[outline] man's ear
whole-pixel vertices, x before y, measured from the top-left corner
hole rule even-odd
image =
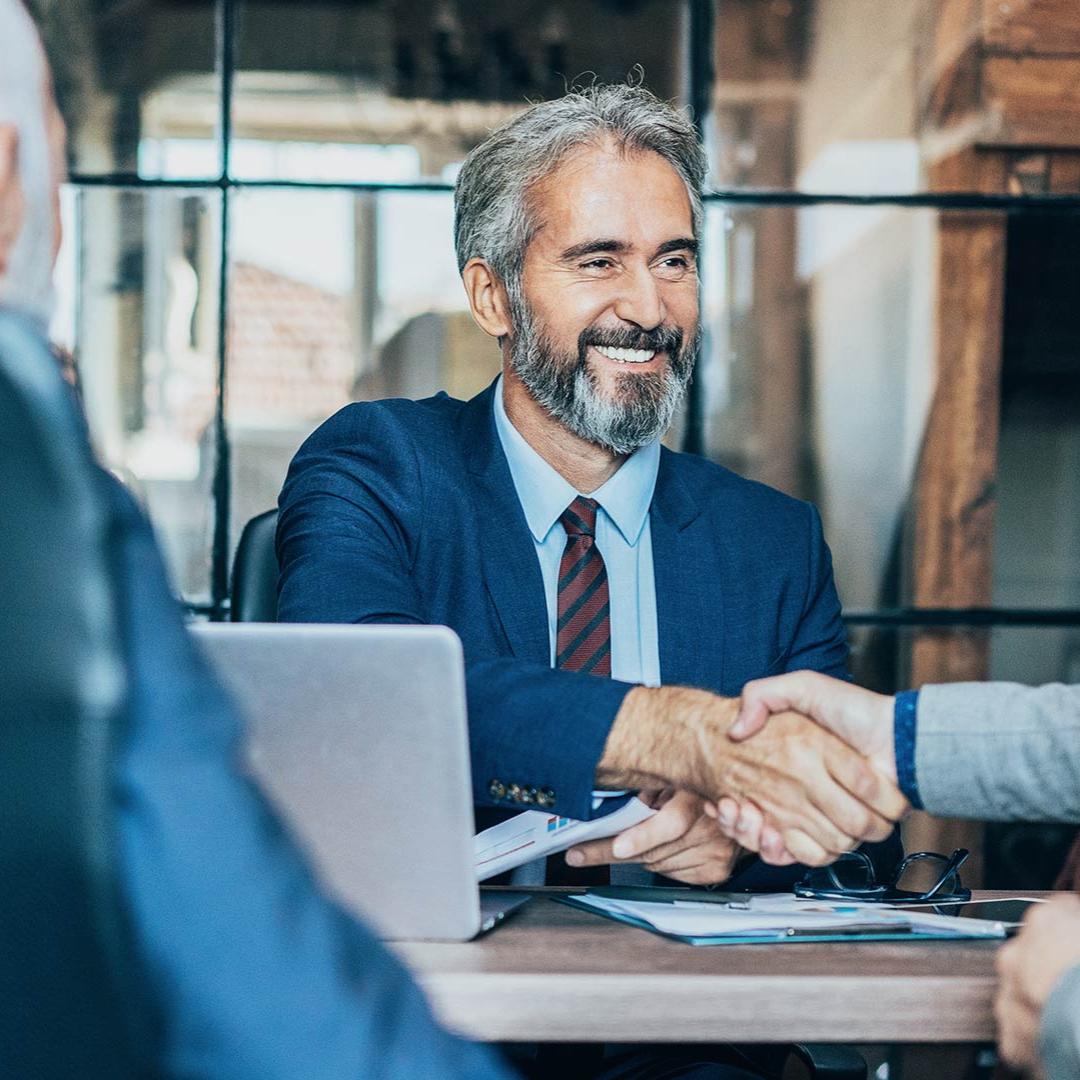
[[[484,259],[472,258],[462,270],[462,278],[474,321],[490,336],[501,339],[513,331],[508,298],[504,285]]]

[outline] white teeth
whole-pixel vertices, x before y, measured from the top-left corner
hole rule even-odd
[[[655,351],[599,346],[595,346],[598,352],[612,360],[624,363],[645,363],[649,361],[656,355]]]

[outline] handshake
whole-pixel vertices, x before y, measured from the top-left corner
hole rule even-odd
[[[804,671],[751,682],[744,687],[739,715],[729,731],[729,738],[736,741],[752,738],[764,729],[774,713],[793,712],[813,721],[844,742],[850,751],[859,754],[888,784],[864,788],[868,810],[876,810],[895,822],[910,807],[898,788],[894,725],[894,699],[812,672]],[[742,802],[727,794],[716,803],[707,803],[704,811],[717,819],[724,834],[737,839],[743,847],[759,852],[765,861],[778,866],[806,860],[791,846],[779,823],[768,819],[752,796]],[[863,834],[863,840],[880,838]]]
[[[635,689],[628,694],[612,728],[596,773],[597,786],[612,789],[633,788],[660,810],[655,816],[612,839],[583,844],[567,853],[568,863],[578,866],[625,862],[642,863],[650,870],[693,884],[717,884],[734,874],[742,857],[756,851],[769,864],[826,865],[863,842],[885,840],[910,805],[898,789],[893,737],[893,699],[811,672],[799,672],[748,683],[740,699],[724,699],[703,691],[672,687]]]

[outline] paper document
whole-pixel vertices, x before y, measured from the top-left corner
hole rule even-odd
[[[797,900],[789,895],[749,896],[732,905],[678,900],[659,902],[621,900],[589,893],[574,898],[576,904],[606,915],[636,920],[662,933],[688,938],[720,940],[724,938],[778,940],[812,936],[833,937],[913,934],[966,937],[1003,937],[1004,932],[994,924],[983,921],[927,914],[916,914],[878,904],[852,904]]]
[[[982,936],[997,938],[1005,936],[1006,924],[1000,921],[968,917],[917,909],[907,905],[883,905],[879,903],[798,898],[788,894],[764,894],[750,897],[749,905],[752,910],[772,913],[787,912],[804,914],[819,911],[839,913],[861,921],[869,913],[885,911],[904,917],[917,933],[952,934],[965,937]]]
[[[475,862],[478,881],[482,881],[546,855],[563,851],[576,844],[612,836],[652,816],[656,811],[637,798],[631,798],[624,806],[608,815],[588,821],[582,821],[540,811],[527,811],[475,835]]]

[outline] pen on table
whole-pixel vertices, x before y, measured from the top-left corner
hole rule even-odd
[[[870,923],[866,924],[853,924],[834,928],[814,927],[794,928],[789,926],[782,936],[789,937],[812,936],[848,936],[885,935],[892,936],[910,934],[914,931],[910,924],[891,924]]]

